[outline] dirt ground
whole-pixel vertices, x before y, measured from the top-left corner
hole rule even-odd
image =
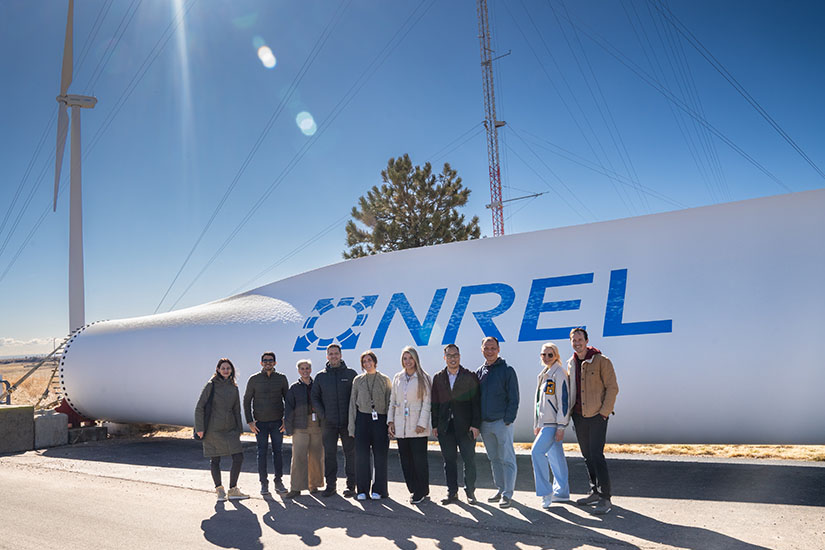
[[[608,444],[605,449],[606,453],[652,455],[691,456],[729,458],[774,459],[812,461],[825,462],[825,445],[740,445],[698,444]],[[12,402],[16,404],[35,404],[45,389],[53,364],[46,363],[17,389],[13,395]],[[36,365],[36,362],[0,362],[0,375],[13,384],[31,368]],[[143,437],[157,436],[191,438],[191,429],[174,426],[147,426],[142,429]],[[566,453],[578,451],[577,444],[564,444]],[[531,443],[517,443],[517,448],[527,451],[531,448]],[[436,441],[431,441],[430,445],[437,445]],[[53,398],[49,396],[45,401],[49,401]]]

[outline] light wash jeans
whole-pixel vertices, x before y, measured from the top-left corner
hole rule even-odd
[[[536,494],[541,497],[552,495],[554,499],[567,500],[570,496],[568,478],[568,469],[565,458],[562,441],[555,441],[556,426],[543,426],[534,440],[531,453],[536,490]],[[552,470],[553,476],[552,487],[549,478],[549,470]]]
[[[517,465],[513,442],[514,425],[505,426],[503,419],[491,422],[482,421],[480,431],[488,458],[490,460],[494,483],[500,493],[508,498],[512,498],[517,474]]]

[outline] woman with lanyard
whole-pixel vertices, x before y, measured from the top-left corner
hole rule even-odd
[[[427,443],[430,432],[431,398],[431,379],[421,367],[417,351],[410,345],[402,350],[401,358],[402,370],[396,374],[393,380],[388,419],[388,430],[390,437],[397,437],[399,456],[405,481],[410,494],[410,502],[415,505],[422,502],[429,496],[429,476],[427,452]]]
[[[388,498],[387,468],[387,460],[389,444],[389,438],[387,430],[387,415],[391,392],[391,382],[388,377],[377,371],[377,358],[374,352],[369,350],[362,353],[360,357],[362,373],[353,380],[349,409],[349,419],[348,426],[350,436],[355,438],[355,449],[357,500],[375,499]],[[374,477],[370,471],[370,449],[374,465]]]

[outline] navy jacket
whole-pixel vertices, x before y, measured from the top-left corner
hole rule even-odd
[[[481,416],[483,421],[494,421],[503,419],[506,424],[511,424],[516,420],[519,402],[519,393],[517,376],[515,370],[506,364],[505,360],[500,357],[491,365],[483,365],[477,369],[476,373],[480,382],[481,394]]]

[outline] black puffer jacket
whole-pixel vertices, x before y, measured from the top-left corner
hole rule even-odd
[[[293,435],[296,429],[307,429],[309,425],[309,418],[312,411],[310,395],[314,382],[312,381],[308,384],[303,383],[300,379],[290,387],[284,400],[285,406],[284,422],[285,432],[288,435]]]
[[[327,363],[325,369],[316,376],[312,386],[311,394],[312,406],[325,426],[348,427],[349,404],[353,380],[357,373],[346,366],[345,362],[341,361],[338,367],[333,368]]]

